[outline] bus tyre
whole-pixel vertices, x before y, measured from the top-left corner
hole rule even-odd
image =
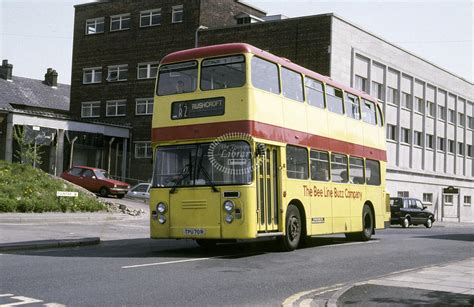
[[[201,248],[206,249],[212,249],[216,247],[216,242],[215,240],[205,239],[196,239],[196,242]]]
[[[108,195],[108,189],[105,187],[101,187],[99,191],[100,196],[105,197],[109,196]]]
[[[351,240],[358,241],[369,241],[374,231],[374,218],[371,210],[369,206],[368,205],[364,205],[362,213],[362,226],[363,230],[360,232],[352,233],[348,233],[346,234],[346,238]]]
[[[300,242],[302,234],[302,224],[301,217],[300,213],[298,209],[295,205],[290,204],[287,209],[286,216],[286,233],[283,237],[279,237],[279,242],[280,246],[283,251],[291,251],[295,250],[298,246]]]

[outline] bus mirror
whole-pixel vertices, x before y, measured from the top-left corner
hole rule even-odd
[[[264,156],[266,151],[266,147],[265,144],[260,143],[258,144],[257,145],[257,151],[256,149],[257,156]]]

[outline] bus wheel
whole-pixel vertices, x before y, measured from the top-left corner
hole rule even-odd
[[[205,239],[196,239],[196,242],[201,248],[206,249],[212,249],[216,247],[216,242],[215,240]]]
[[[277,238],[281,247],[283,251],[291,251],[295,250],[298,246],[300,242],[302,234],[302,225],[300,213],[298,209],[295,205],[289,204],[286,215],[286,232],[285,236]]]
[[[360,241],[366,241],[370,240],[371,237],[374,230],[374,220],[372,212],[368,205],[364,205],[362,213],[362,223],[363,229],[361,232],[351,233],[347,233],[345,234],[347,239],[351,240]]]

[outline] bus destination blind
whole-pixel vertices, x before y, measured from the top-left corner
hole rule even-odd
[[[225,101],[224,97],[219,97],[217,98],[212,98],[196,100],[188,101],[177,102],[173,102],[171,109],[171,119],[175,120],[178,119],[182,119],[203,117],[223,115],[225,111]]]

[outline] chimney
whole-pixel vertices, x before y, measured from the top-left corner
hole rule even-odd
[[[57,81],[58,73],[54,70],[52,68],[48,68],[47,71],[46,75],[45,73],[45,78],[44,83],[52,87],[57,87]]]
[[[6,80],[12,80],[12,73],[13,65],[11,64],[9,64],[7,59],[5,59],[2,61],[2,65],[0,68],[0,78]]]

